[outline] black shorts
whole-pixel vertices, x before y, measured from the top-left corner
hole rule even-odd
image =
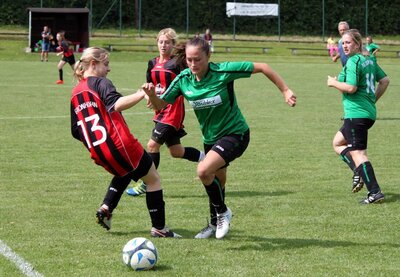
[[[70,64],[70,65],[74,65],[75,63],[75,59],[74,55],[72,55],[68,57],[63,56],[62,60]]]
[[[147,175],[153,163],[153,161],[150,155],[145,151],[139,163],[137,168],[126,175],[126,177],[127,177],[135,181],[136,182],[143,177]]]
[[[176,130],[173,126],[166,124],[158,122],[157,122],[152,132],[151,138],[156,142],[161,145],[165,144],[169,147],[174,145],[181,144],[180,138],[184,137],[187,134],[184,129],[182,129]]]
[[[211,145],[207,144],[204,144],[204,149],[206,154],[211,150],[217,152],[225,161],[227,166],[234,160],[242,155],[247,148],[249,144],[250,138],[250,132],[248,129],[245,133],[241,134],[233,134],[225,136],[218,140],[215,144]]]
[[[375,121],[370,119],[364,118],[350,118],[348,119],[344,119],[344,124],[339,130],[343,135],[347,142],[348,147],[352,150],[363,150],[367,149],[368,131],[373,125]]]

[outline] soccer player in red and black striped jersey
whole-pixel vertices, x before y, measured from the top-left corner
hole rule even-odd
[[[106,78],[109,71],[109,55],[107,51],[101,48],[92,47],[85,50],[75,67],[74,75],[79,80],[79,84],[73,89],[71,99],[71,130],[73,137],[82,142],[89,152],[95,163],[101,166],[113,175],[112,179],[102,204],[96,214],[97,222],[108,230],[111,228],[112,211],[116,208],[123,193],[131,180],[137,181],[141,178],[147,185],[146,201],[152,224],[151,235],[155,237],[181,237],[165,227],[165,212],[162,189],[159,175],[151,158],[138,141],[131,133],[121,113],[125,109],[132,107],[144,98],[145,94],[142,90],[127,96],[123,96],[117,92],[111,81]]]
[[[175,102],[156,112],[153,118],[155,125],[150,139],[147,145],[147,150],[152,158],[157,169],[160,162],[160,149],[164,142],[167,146],[172,157],[186,159],[190,161],[196,162],[200,161],[204,157],[204,153],[193,147],[184,147],[181,143],[181,138],[186,135],[183,123],[185,115],[184,97],[179,97]],[[185,60],[178,57],[174,57],[173,51],[177,41],[177,33],[171,28],[165,28],[160,31],[157,37],[157,43],[159,51],[159,55],[148,62],[148,67],[146,75],[147,82],[151,83],[155,86],[157,95],[161,96],[182,69],[187,68]],[[136,186],[127,190],[127,195],[136,196],[146,192],[146,184],[143,182]]]
[[[63,78],[63,68],[66,63],[69,63],[72,69],[73,70],[74,70],[75,58],[74,54],[73,49],[70,48],[70,42],[65,39],[65,32],[63,31],[59,31],[56,36],[59,45],[57,48],[57,52],[58,50],[57,56],[62,55],[62,59],[59,62],[58,66],[59,76],[59,80],[55,83],[59,84],[63,84],[64,83]]]

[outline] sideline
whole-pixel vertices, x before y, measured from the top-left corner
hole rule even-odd
[[[33,266],[18,255],[8,246],[0,239],[0,254],[15,264],[17,267],[25,276],[30,277],[43,277],[43,275],[35,270]]]

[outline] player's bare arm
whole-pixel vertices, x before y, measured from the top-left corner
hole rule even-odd
[[[139,102],[144,98],[146,94],[145,94],[144,90],[140,89],[135,93],[130,95],[124,96],[118,99],[115,104],[114,109],[119,112],[130,108],[135,105]]]

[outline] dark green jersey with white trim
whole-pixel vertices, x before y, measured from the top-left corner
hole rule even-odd
[[[176,98],[183,95],[188,102],[193,108],[201,128],[204,144],[213,144],[222,137],[231,134],[244,134],[249,128],[238,106],[234,91],[234,80],[241,78],[247,78],[251,76],[254,66],[252,62],[235,62],[213,63],[210,62],[208,71],[201,81],[197,81],[195,76],[188,68],[183,71],[176,77],[167,90],[161,97],[164,100],[169,103],[173,103]]]
[[[344,118],[368,118],[374,120],[376,119],[376,108],[375,104],[376,100],[375,93],[375,83],[385,77],[386,75],[376,62],[376,59],[360,54],[350,56],[345,66],[340,73],[338,77],[338,80],[357,87],[357,91],[353,94],[345,93],[342,94],[342,101],[344,109]]]

